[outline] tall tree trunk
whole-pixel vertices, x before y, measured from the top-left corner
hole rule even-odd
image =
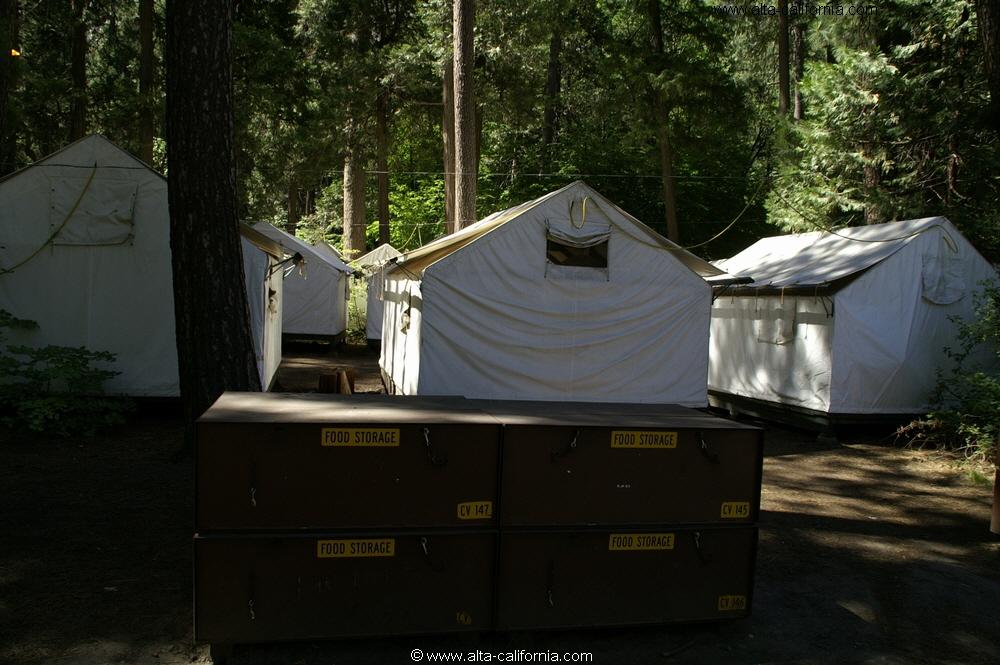
[[[168,0],[166,7],[167,29],[166,56],[167,129],[170,229],[178,368],[189,443],[195,421],[224,390],[261,390],[253,345],[237,217],[231,46],[232,0],[205,3],[198,0]]]
[[[552,144],[554,143],[557,130],[557,113],[560,102],[561,86],[561,62],[562,36],[558,25],[553,29],[550,41],[543,117],[542,140],[541,172],[548,172]]]
[[[804,105],[800,87],[804,77],[804,70],[805,54],[807,46],[805,35],[805,27],[802,21],[798,20],[795,24],[794,29],[794,105],[793,116],[796,121],[801,121],[804,117]]]
[[[153,94],[154,49],[153,42],[153,21],[154,13],[153,0],[139,0],[139,22],[140,44],[139,77],[140,115],[139,121],[140,143],[140,158],[148,164],[153,165],[153,151],[155,131],[154,119],[155,109],[155,102]]]
[[[656,89],[652,91],[653,101],[654,120],[660,157],[663,198],[664,204],[664,219],[667,237],[674,242],[680,242],[679,228],[676,210],[676,190],[673,169],[674,156],[669,133],[669,119],[670,109],[663,91]],[[663,32],[659,0],[647,0],[647,15],[651,37],[652,52],[656,59],[658,67],[662,65],[664,55]]]
[[[456,194],[455,200],[456,230],[476,222],[477,172],[476,168],[477,140],[476,105],[474,95],[473,66],[474,54],[474,23],[475,9],[474,0],[454,0],[453,22],[454,64]]]
[[[295,236],[298,224],[301,218],[301,207],[299,197],[298,183],[294,175],[290,175],[289,178],[287,191],[288,203],[288,212],[286,226],[286,231]]]
[[[993,128],[1000,131],[1000,0],[976,0],[976,7],[979,30],[979,36],[984,58],[984,62],[990,93],[990,123]]]
[[[788,14],[788,0],[778,0],[778,32],[777,36],[778,58],[779,99],[778,110],[780,115],[786,115],[790,109],[789,80],[789,37]]]
[[[389,104],[389,88],[383,88],[380,92],[377,102],[376,134],[378,202],[377,202],[379,226],[379,244],[389,243],[390,238],[389,185],[388,162],[388,126]]]
[[[442,97],[443,102],[442,123],[442,130],[445,208],[446,233],[450,234],[456,230],[455,218],[455,134],[454,97],[453,58],[449,57],[445,64],[443,76]]]
[[[16,169],[16,135],[14,115],[11,99],[16,88],[18,62],[11,52],[18,44],[18,4],[16,0],[0,0],[0,178]]]
[[[365,251],[364,173],[362,169],[356,145],[351,143],[345,152],[343,180],[343,247],[344,253],[348,260],[355,259],[362,255]]]
[[[70,133],[69,138],[71,142],[79,139],[85,136],[87,132],[87,94],[86,61],[88,44],[85,14],[88,0],[71,0],[72,18],[71,57],[71,78],[72,82],[70,120]]]
[[[880,182],[880,173],[877,167],[871,163],[873,146],[869,142],[862,145],[861,154],[863,162],[863,183],[865,198],[865,225],[877,224],[883,222],[881,211],[875,200],[877,188]]]

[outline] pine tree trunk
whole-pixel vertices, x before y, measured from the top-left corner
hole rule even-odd
[[[541,172],[548,172],[552,144],[554,143],[557,129],[556,121],[561,91],[561,60],[562,38],[560,28],[554,27],[552,33],[550,41],[543,117],[542,138]]]
[[[140,158],[148,164],[153,165],[153,151],[155,131],[154,119],[155,109],[155,100],[153,94],[154,63],[153,28],[153,19],[154,15],[153,0],[139,0],[139,22],[140,44],[139,78],[140,116],[139,121],[140,141]]]
[[[72,16],[71,55],[71,78],[72,84],[71,95],[70,128],[69,141],[75,141],[87,135],[87,94],[86,61],[88,47],[85,15],[87,0],[71,0]]]
[[[794,89],[794,105],[793,116],[796,121],[801,121],[804,117],[804,105],[800,87],[804,77],[804,70],[805,54],[807,46],[805,34],[805,27],[801,20],[796,22],[794,29],[794,80],[795,84]]]
[[[442,93],[443,106],[442,119],[442,129],[444,184],[446,233],[450,234],[456,230],[455,219],[455,133],[453,88],[454,84],[453,71],[453,58],[449,57],[444,67]]]
[[[880,173],[876,166],[870,163],[872,159],[872,152],[873,146],[867,143],[862,146],[861,153],[862,159],[864,163],[863,170],[863,181],[865,200],[865,224],[869,225],[883,222],[881,212],[878,206],[875,202],[876,192],[880,182]]]
[[[477,170],[477,130],[473,75],[474,55],[474,21],[475,11],[474,0],[454,0],[453,25],[454,59],[455,141],[456,180],[455,202],[456,230],[476,222]]]
[[[298,224],[301,218],[301,209],[299,195],[298,185],[294,176],[289,176],[287,196],[288,200],[286,230],[290,234],[295,235]]]
[[[992,509],[990,529],[992,533],[1000,535],[1000,467],[998,467],[995,472],[994,484],[993,486]]]
[[[676,210],[676,190],[673,169],[674,156],[669,133],[669,118],[670,110],[664,94],[661,90],[652,90],[651,94],[653,98],[654,121],[660,158],[664,212],[664,219],[667,237],[674,242],[680,243],[679,228]],[[647,0],[647,15],[650,31],[652,52],[657,61],[662,63],[664,54],[663,33],[659,0]]]
[[[350,144],[345,152],[343,182],[343,248],[345,256],[350,260],[358,258],[365,252],[364,174],[360,164],[356,146]]]
[[[788,17],[788,5],[787,0],[778,0],[778,32],[777,36],[778,58],[779,99],[778,110],[780,115],[786,115],[790,109],[789,82],[789,40]]]
[[[16,89],[18,61],[11,54],[11,50],[18,46],[18,4],[16,0],[0,0],[0,178],[16,169],[16,135],[14,115],[11,100]]]
[[[984,58],[984,68],[986,72],[990,94],[990,123],[993,128],[1000,132],[1000,0],[976,0],[976,7],[979,30],[979,36]]]
[[[166,80],[170,229],[179,378],[189,438],[196,420],[224,390],[261,390],[252,339],[237,217],[231,46],[232,0],[205,3],[194,0],[167,0]]]
[[[379,244],[389,243],[390,238],[389,184],[388,163],[388,126],[389,104],[389,92],[387,88],[383,88],[380,93],[377,102],[376,134],[378,203],[379,237]]]

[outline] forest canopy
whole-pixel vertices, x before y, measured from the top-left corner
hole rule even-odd
[[[832,3],[617,0],[479,0],[474,7],[473,92],[475,109],[476,209],[478,218],[582,179],[664,235],[673,214],[680,243],[711,259],[729,256],[765,234],[946,215],[993,261],[1000,259],[997,127],[997,3],[985,0],[906,0]],[[345,209],[363,221],[367,249],[386,239],[399,248],[413,248],[446,232],[446,165],[442,137],[452,53],[452,2],[445,0],[238,0],[235,5],[233,42],[236,172],[239,217],[245,221],[269,221],[308,238],[342,245]],[[0,0],[0,175],[25,166],[86,134],[99,132],[165,171],[164,0]]]

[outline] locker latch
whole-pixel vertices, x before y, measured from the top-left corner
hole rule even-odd
[[[433,448],[430,439],[430,433],[429,428],[425,427],[423,429],[423,434],[425,441],[425,447],[427,455],[427,458],[433,466],[440,467],[447,464],[447,456],[438,457]]]
[[[705,564],[710,563],[711,559],[707,553],[702,549],[700,538],[700,532],[696,530],[693,534],[694,543],[697,555],[701,563]]]
[[[711,463],[715,464],[719,463],[719,458],[718,453],[711,449],[705,440],[704,433],[699,431],[698,434],[700,451]]]
[[[561,451],[552,451],[552,462],[556,462],[559,458],[568,456],[571,453],[577,448],[580,431],[581,430],[577,429],[572,439],[566,448]]]

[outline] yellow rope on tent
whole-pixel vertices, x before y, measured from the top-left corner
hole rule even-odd
[[[30,255],[12,267],[4,269],[0,267],[0,275],[11,273],[26,264],[35,257],[58,236],[73,215],[76,211],[89,188],[95,176],[98,166],[96,161],[89,177],[77,199],[64,219],[53,233],[48,237],[44,243],[40,246]]]
[[[578,226],[573,218],[573,210],[575,203],[575,199],[571,199],[569,205],[569,220],[572,226],[578,230],[583,228],[586,223],[586,218],[587,202],[590,198],[589,196],[585,196],[582,203],[582,212],[580,224]]]

